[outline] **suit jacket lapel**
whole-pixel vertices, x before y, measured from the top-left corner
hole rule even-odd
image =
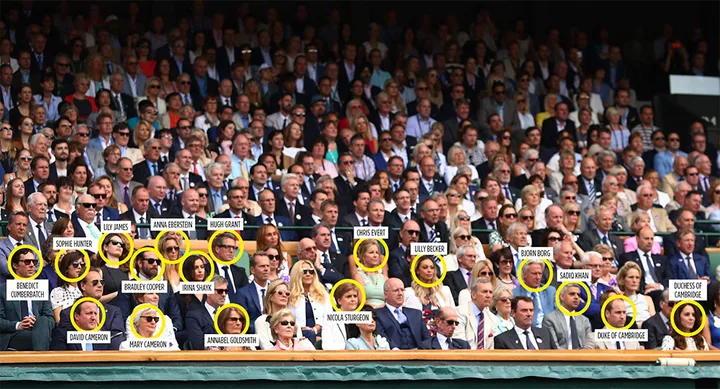
[[[385,307],[385,311],[387,315],[391,318],[391,321],[395,327],[399,334],[401,331],[400,324],[392,311],[386,305]]]

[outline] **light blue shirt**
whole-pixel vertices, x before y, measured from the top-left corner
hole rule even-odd
[[[373,70],[372,75],[370,81],[371,85],[375,86],[381,89],[383,89],[386,81],[391,78],[391,75],[387,72],[381,69],[375,69],[377,70]]]
[[[655,155],[654,160],[654,168],[658,173],[660,177],[662,177],[673,172],[673,165],[675,157],[670,151],[666,149],[659,153]],[[686,153],[679,150],[676,152],[677,156],[683,156],[687,158],[687,153]]]
[[[256,163],[256,161],[252,159],[246,159],[242,160],[234,154],[230,154],[231,164],[231,174],[229,178],[232,180],[239,177],[242,177],[242,166],[244,166],[249,176],[250,170]]]

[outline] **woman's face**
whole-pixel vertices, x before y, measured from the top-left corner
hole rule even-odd
[[[295,332],[295,328],[293,324],[295,321],[294,317],[290,315],[281,318],[281,320],[275,325],[274,330],[276,334],[277,338],[286,340],[292,338]],[[287,323],[284,326],[283,323]]]
[[[231,140],[233,137],[235,133],[235,124],[233,123],[229,123],[231,124],[226,125],[222,133],[224,139]]]
[[[226,318],[225,327],[225,334],[241,334],[243,328],[243,324],[242,322],[243,318],[240,313],[233,309],[229,314],[230,315]]]
[[[303,274],[302,275],[302,281],[304,285],[310,285],[314,281],[315,275],[313,266],[307,263],[303,262],[302,265]]]
[[[456,206],[460,204],[461,200],[461,195],[455,190],[449,190],[446,195],[448,200],[448,204],[451,206]]]
[[[148,140],[150,137],[150,130],[147,125],[143,124],[141,124],[136,127],[135,131],[137,132],[137,138],[142,141]]]
[[[208,201],[208,191],[205,189],[200,189],[198,190],[200,206],[201,209],[205,207],[207,205]]]
[[[363,135],[367,134],[368,130],[368,126],[367,121],[363,118],[361,117],[356,120],[356,132],[359,134]]]
[[[371,268],[377,267],[380,263],[380,251],[376,245],[371,245],[363,255],[362,254],[361,260],[364,265]]]
[[[660,183],[659,175],[656,171],[651,173],[647,174],[645,178],[646,179],[650,182],[652,188],[656,190],[658,187]],[[635,138],[638,139],[640,138]]]
[[[590,112],[585,110],[584,110],[580,112],[580,116],[579,121],[580,121],[582,125],[588,125],[591,123],[592,117]],[[640,138],[641,143],[642,143],[642,139]]]
[[[32,119],[28,118],[25,118],[21,124],[21,132],[24,134],[32,134],[34,129],[34,123]]]
[[[458,192],[461,196],[465,196],[467,194],[468,188],[468,182],[466,178],[462,178],[457,180],[456,184],[454,187]],[[499,186],[498,189],[499,191]]]
[[[577,226],[580,214],[579,207],[571,206],[566,214],[567,222],[568,225],[573,226]]]
[[[685,304],[682,308],[680,315],[680,327],[682,327],[683,331],[687,332],[691,332],[692,328],[694,327],[696,320],[694,307],[689,304]]]
[[[434,85],[437,83],[438,79],[438,74],[437,72],[433,70],[428,75],[428,82],[430,85]]]
[[[519,213],[520,220],[530,229],[533,229],[534,223],[534,216],[532,212],[527,210]]]
[[[110,104],[110,97],[108,93],[101,93],[97,96],[96,101],[98,107],[108,107]]]
[[[639,289],[640,281],[640,273],[635,269],[630,269],[627,273],[625,279],[624,278],[625,291],[630,292],[635,292]]]
[[[164,257],[169,260],[174,261],[178,259],[180,250],[178,242],[174,239],[167,239],[164,243],[163,247]]]
[[[612,199],[608,201],[607,201],[605,205],[611,208],[613,212],[614,213],[617,209],[617,201],[616,199]]]
[[[271,297],[271,302],[283,308],[287,306],[290,293],[286,285],[282,284],[276,288]]]
[[[610,113],[608,116],[608,118],[610,122],[610,124],[614,125],[618,125],[620,121],[620,117],[619,114],[615,113]]]
[[[161,60],[160,64],[159,65],[159,73],[164,76],[165,76],[169,75],[170,71],[170,65],[168,61],[166,60]]]
[[[560,241],[561,237],[559,233],[553,231],[548,234],[548,239],[547,237],[548,243],[548,244],[550,247],[554,247],[557,242]]]
[[[511,273],[514,265],[512,258],[501,258],[499,262],[499,267],[498,265],[499,273],[502,275],[507,275]]]
[[[72,224],[73,223],[68,223],[68,224],[62,233],[62,237],[74,237],[74,228]]]
[[[25,192],[24,183],[20,180],[15,180],[12,185],[12,196],[18,199],[22,198],[25,196]]]
[[[73,108],[66,111],[66,116],[70,119],[72,123],[77,123],[78,115],[78,111]],[[88,84],[85,88],[84,92],[81,91],[83,95],[87,91],[89,87],[89,82]]]
[[[84,257],[69,264],[69,266],[64,273],[67,277],[72,278],[78,278],[84,271],[86,263]]]
[[[514,208],[506,208],[500,216],[500,221],[504,226],[508,226],[517,221],[518,217],[518,215]]]
[[[269,247],[265,250],[270,258],[270,264],[271,272],[275,274],[277,274],[278,270],[280,266],[280,258],[278,250],[273,247]]]
[[[19,96],[22,103],[26,104],[29,103],[32,98],[32,92],[31,88],[27,87],[23,87],[20,92]]]
[[[525,143],[521,143],[519,146],[519,154],[520,156],[524,156],[526,152],[529,148],[529,145]],[[507,143],[507,147],[511,146],[510,145],[511,140],[511,136],[509,133],[505,133],[503,137],[503,144]],[[529,161],[526,161],[526,162],[529,167]],[[509,138],[506,141],[505,137]]]
[[[396,83],[389,83],[386,88],[386,93],[388,93],[393,100],[399,96],[399,91],[398,84]]]
[[[337,302],[339,306],[342,311],[354,311],[358,307],[359,301],[359,294],[357,289],[354,288],[349,290],[338,299]]]
[[[467,230],[463,230],[453,236],[456,247],[460,247],[469,244],[471,240],[471,237]]]
[[[379,179],[381,190],[384,191],[389,188],[389,179],[387,173],[383,172],[379,175]]]
[[[277,133],[271,140],[271,145],[273,149],[278,150],[282,150],[284,146],[284,142],[283,135],[279,133]]]
[[[72,196],[73,192],[73,188],[69,186],[61,186],[58,191],[58,199],[60,200],[64,200],[64,202],[68,202]]]
[[[480,43],[476,45],[476,58],[481,59],[485,57],[487,48],[486,47],[484,43]]]
[[[498,312],[504,316],[505,316],[510,313],[511,307],[511,298],[510,293],[506,292],[502,292],[501,297],[497,300],[495,308],[496,308]]]
[[[370,333],[376,331],[376,326],[375,317],[374,314],[371,318],[371,322],[367,324],[357,324],[358,328],[363,332]]]
[[[109,180],[105,179],[104,179],[99,182],[101,186],[105,191],[106,196],[111,194],[113,190],[113,186],[111,182]]]
[[[193,264],[192,273],[191,277],[193,281],[197,281],[200,282],[205,281],[206,276],[205,273],[205,266],[206,260],[203,258],[197,258]]]
[[[497,197],[500,192],[500,188],[498,183],[494,181],[490,180],[486,183],[485,191],[486,190],[490,196]]]
[[[103,68],[103,61],[102,56],[98,55],[96,56],[95,56],[91,62],[91,69],[97,72],[101,72]]]
[[[217,100],[213,98],[214,99],[209,99],[205,105],[205,110],[209,113],[213,113],[213,114],[217,112],[218,104]]]
[[[32,158],[32,157],[29,151],[25,150],[25,151],[20,152],[17,159],[17,163],[20,169],[25,170],[29,170]]]
[[[119,258],[122,254],[124,243],[119,236],[113,236],[105,240],[103,247],[104,251],[110,256],[115,258]]]
[[[528,206],[532,206],[533,207],[538,205],[540,201],[539,194],[537,191],[534,190],[526,194],[526,199],[524,199]]]
[[[471,229],[471,224],[470,219],[466,211],[460,211],[458,214],[458,226],[464,228],[468,231]]]
[[[87,177],[87,171],[85,167],[79,167],[77,168],[76,168],[73,174],[73,181],[76,186],[80,186],[81,187],[86,185]]]
[[[417,266],[416,273],[419,279],[425,283],[431,283],[433,280],[433,276],[436,275],[435,264],[432,259],[424,259],[419,262]]]
[[[650,225],[650,220],[648,215],[641,215],[641,216],[637,218],[634,224],[638,232],[641,229]]]
[[[297,124],[292,124],[290,128],[289,134],[291,139],[296,141],[301,139],[302,135],[302,131],[299,125]]]
[[[337,128],[335,124],[330,124],[326,126],[325,127],[322,131],[326,139],[330,140],[334,140],[337,138],[338,132]]]
[[[556,106],[557,102],[557,97],[555,96],[548,96],[546,106],[549,112],[550,111],[554,112],[554,107]]]
[[[160,319],[157,312],[153,310],[147,310],[140,319],[138,323],[137,329],[139,334],[143,337],[151,337],[154,333],[156,329]],[[158,323],[154,322],[158,319]]]

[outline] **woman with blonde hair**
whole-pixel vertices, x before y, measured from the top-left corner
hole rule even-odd
[[[493,296],[490,306],[490,311],[497,316],[498,327],[499,334],[514,328],[514,318],[510,315],[511,309],[511,301],[513,297],[513,291],[506,286],[501,284],[494,289]]]
[[[418,280],[425,284],[436,284],[439,278],[438,275],[438,265],[434,256],[422,256],[416,263],[414,271],[416,276],[409,287],[405,289],[405,306],[411,308],[417,309],[421,311],[426,325],[431,334],[436,331],[436,326],[434,322],[434,311],[446,306],[456,306],[449,287],[440,283],[430,288],[420,284]],[[443,269],[439,269],[442,273]]]
[[[113,179],[106,175],[102,175],[96,179],[96,183],[102,187],[105,191],[106,197],[105,202],[106,206],[117,209],[120,214],[124,213],[128,211],[127,207],[124,203],[118,202],[113,193],[114,190]]]
[[[424,79],[428,85],[429,95],[430,102],[440,108],[443,104],[443,87],[440,78],[438,70],[434,68],[429,68]]]
[[[616,274],[612,274],[617,272],[617,268],[613,266],[614,258],[614,254],[612,248],[608,245],[603,244],[599,244],[593,247],[592,251],[598,252],[602,256],[603,262],[603,274],[598,282],[602,283],[611,287],[617,287],[618,285]]]
[[[467,212],[462,210],[450,221],[450,230],[454,232],[458,228],[463,228],[467,232],[472,232],[472,227],[471,218]],[[484,247],[482,243],[476,236],[470,235],[471,236],[469,244],[473,245],[476,249],[478,254],[478,259],[481,260],[486,259]],[[449,252],[453,252],[451,248],[455,245],[454,241],[450,239],[449,246]],[[453,233],[453,238],[455,235]]]
[[[471,171],[471,181],[479,180],[479,176],[476,167],[467,163],[467,158],[465,153],[460,145],[453,145],[447,152],[447,165],[444,177],[447,184],[450,185],[451,181],[456,175],[460,167],[468,167]]]
[[[260,349],[265,350],[271,349],[274,345],[273,339],[271,333],[270,320],[275,313],[288,308],[288,301],[290,294],[290,286],[285,280],[274,280],[268,285],[263,304],[263,314],[256,319],[254,323],[255,334],[259,337],[260,343]],[[296,335],[299,339],[301,335],[300,328],[296,325]]]
[[[517,105],[518,109],[518,115],[520,122],[520,128],[524,130],[525,129],[535,126],[535,120],[530,110],[530,104],[527,92],[522,91],[518,91],[513,98]]]
[[[567,231],[575,233],[580,234],[584,231],[585,227],[582,222],[581,212],[579,206],[574,202],[568,202],[562,207],[564,214],[563,224]]]
[[[373,134],[371,130],[371,125],[367,118],[364,114],[359,114],[350,118],[349,122],[350,128],[353,132],[362,136],[367,148],[369,148],[371,154],[376,153],[379,149],[378,140]]]
[[[177,261],[180,257],[180,243],[177,237],[172,232],[168,232],[163,234],[158,241],[158,250],[162,257],[163,258],[169,261]],[[179,291],[181,278],[178,269],[178,264],[167,264],[166,262],[163,274],[163,279],[168,281],[174,292]]]
[[[611,132],[611,140],[610,149],[615,152],[622,152],[624,148],[628,146],[630,132],[627,127],[621,124],[620,114],[617,108],[613,107],[609,107],[605,112],[608,123],[607,127]]]
[[[542,125],[545,120],[552,117],[555,117],[555,106],[559,101],[558,95],[553,93],[549,93],[545,96],[544,103],[544,110],[536,115],[535,120],[536,125],[538,128],[542,128]]]
[[[624,249],[626,253],[635,252],[638,248],[637,233],[643,228],[651,225],[649,215],[643,211],[637,211],[629,214],[630,228],[635,235],[629,237],[624,240]],[[651,254],[662,254],[662,248],[658,241],[654,241],[651,250]]]
[[[292,257],[286,252],[280,239],[280,234],[278,228],[272,224],[263,224],[258,228],[256,236],[256,250],[261,251],[265,251],[269,248],[277,249],[279,258],[270,258],[270,262],[277,261],[278,273],[278,277],[288,276],[292,267]]]
[[[487,192],[489,197],[493,197],[496,198],[498,205],[503,205],[508,204],[514,206],[510,200],[505,198],[501,190],[500,181],[496,177],[492,175],[488,175],[482,179],[482,188]]]
[[[328,294],[321,282],[312,261],[300,260],[293,267],[290,273],[290,296],[288,304],[295,316],[304,336],[309,339],[311,343],[315,343],[316,339],[320,338],[325,320],[325,314],[333,311]],[[271,328],[275,327],[271,321]]]
[[[633,302],[635,309],[631,309],[630,304],[626,302],[627,312],[627,316],[633,316],[633,313],[636,312],[636,325],[640,328],[643,322],[655,314],[654,304],[650,296],[641,294],[640,289],[642,271],[639,265],[635,262],[629,261],[623,265],[617,273],[618,287],[623,294]]]
[[[145,142],[150,139],[152,134],[154,131],[153,125],[149,122],[145,120],[140,120],[136,125],[133,131],[133,142],[137,148],[141,151],[142,155],[145,155]]]
[[[158,77],[153,76],[146,80],[145,88],[142,95],[138,96],[136,103],[138,106],[141,101],[148,100],[152,102],[158,113],[158,117],[167,113],[167,106],[166,102],[164,98],[161,94],[161,89],[163,88],[163,84],[162,80]]]
[[[466,307],[472,301],[471,294],[471,290],[472,286],[478,278],[488,278],[491,282],[494,290],[497,286],[497,278],[495,274],[492,262],[486,259],[487,260],[481,260],[476,262],[471,271],[471,279],[467,289],[461,290],[458,296],[457,307]]]
[[[405,104],[400,93],[400,86],[395,80],[391,78],[386,81],[384,85],[384,92],[386,92],[392,104],[391,113],[395,114],[399,113],[403,113],[407,114],[407,109]]]
[[[541,229],[546,227],[545,214],[545,207],[543,207],[541,200],[540,191],[535,185],[526,185],[522,190],[521,194],[523,209],[526,208],[532,211],[535,217],[535,228]],[[516,208],[520,208],[520,204],[516,204]]]
[[[371,273],[356,264],[355,258],[351,255],[348,259],[350,272],[353,278],[362,285],[366,292],[367,304],[376,307],[381,307],[384,303],[384,285],[388,278],[388,268],[387,264],[380,269]],[[373,269],[377,267],[382,263],[384,256],[382,253],[380,243],[374,239],[365,239],[358,245],[357,254],[357,259],[364,267]]]

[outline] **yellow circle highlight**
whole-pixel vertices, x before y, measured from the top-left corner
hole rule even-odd
[[[410,272],[413,279],[416,282],[421,286],[427,288],[432,288],[436,286],[441,284],[445,278],[447,274],[447,266],[445,258],[439,254],[418,254],[413,260],[411,264]],[[419,259],[424,256],[434,256],[440,258],[441,263],[443,268],[441,273],[441,277],[436,281],[432,283],[425,283],[420,280],[417,276],[415,272],[415,268]]]
[[[69,283],[73,283],[78,282],[85,278],[89,272],[91,265],[90,257],[85,250],[75,250],[80,252],[84,255],[86,262],[85,270],[79,277],[75,278],[70,278],[63,275],[59,268],[59,260],[62,254],[69,250],[62,250],[58,252],[55,258],[54,268],[58,277]]]
[[[154,253],[160,258],[160,255],[154,247],[143,247],[135,252],[132,256],[130,260],[130,265],[129,271],[133,278],[138,281],[143,282],[138,276],[135,270],[134,263],[138,254],[149,251]],[[165,266],[164,261],[160,260],[160,269],[157,276],[153,279],[148,281],[157,281],[162,280],[163,275],[165,270]]]
[[[104,233],[101,237],[98,243],[98,253],[103,260],[104,260],[106,264],[113,266],[120,266],[124,264],[129,261],[134,251],[134,240],[129,233],[115,233],[126,236],[129,243],[129,250],[128,254],[125,259],[118,262],[110,261],[106,256],[103,250],[103,246],[104,240],[109,233]]]
[[[375,272],[381,270],[387,263],[389,259],[389,249],[387,243],[383,239],[379,238],[360,238],[356,243],[353,249],[353,254],[354,260],[357,266],[366,272],[369,273]],[[377,266],[373,268],[369,268],[364,265],[360,261],[357,256],[357,251],[360,243],[367,239],[373,239],[379,242],[385,250],[384,260]]]
[[[222,311],[227,308],[232,307],[239,309],[245,317],[245,324],[241,333],[241,335],[245,335],[249,329],[250,323],[250,318],[248,313],[241,305],[233,303],[228,303],[217,309],[214,318],[214,327],[217,333],[223,335],[219,327],[218,322],[219,316]]]
[[[182,263],[184,263],[190,256],[194,255],[198,255],[202,256],[207,259],[210,265],[210,271],[208,276],[204,282],[209,282],[213,278],[215,271],[215,266],[213,260],[211,260],[207,253],[200,251],[196,250],[194,251],[188,251],[188,255],[184,256]],[[182,264],[178,270],[182,281],[189,282],[183,272],[182,268]]]
[[[561,312],[568,316],[579,316],[586,312],[591,304],[591,300],[592,296],[588,286],[584,282],[572,281],[565,281],[557,288],[555,297],[556,305]],[[578,285],[582,287],[586,291],[587,301],[584,308],[579,311],[573,312],[569,311],[563,307],[560,301],[560,293],[567,285]]]
[[[342,312],[338,306],[335,300],[334,295],[337,288],[341,285],[345,283],[350,283],[355,285],[360,291],[361,296],[361,300],[358,306],[354,311],[356,312],[360,311],[366,302],[366,294],[363,286],[357,281],[353,279],[343,279],[334,285],[330,292],[330,301],[332,306],[334,310],[338,312]]]
[[[601,317],[602,321],[607,328],[614,330],[626,330],[631,328],[634,324],[636,320],[637,314],[637,309],[635,304],[627,296],[618,294],[609,298],[605,302],[601,308]],[[609,303],[616,299],[621,299],[629,303],[633,312],[632,320],[625,326],[621,328],[615,327],[609,324],[605,316],[605,311],[606,307]]]
[[[97,332],[102,328],[105,323],[107,316],[106,311],[103,304],[98,300],[94,298],[90,297],[84,297],[77,300],[73,305],[71,309],[69,314],[71,323],[74,329],[79,332]],[[92,330],[84,330],[79,327],[76,323],[74,317],[74,313],[77,307],[84,302],[94,302],[99,309],[100,309],[101,319],[97,327]]]
[[[686,300],[676,303],[671,312],[670,321],[672,329],[677,333],[684,337],[692,337],[696,335],[701,332],[706,324],[707,318],[705,311],[701,305],[697,301],[691,300]],[[702,319],[702,323],[696,331],[690,332],[685,332],[680,330],[675,322],[675,313],[678,308],[685,304],[690,304],[696,306],[700,310]]]
[[[217,262],[220,265],[225,266],[229,266],[234,264],[240,260],[244,251],[244,241],[241,236],[237,231],[233,230],[218,230],[213,233],[208,242],[208,252],[213,260]],[[238,254],[233,260],[229,261],[223,261],[217,258],[214,253],[212,249],[212,245],[214,241],[217,236],[225,232],[231,233],[237,237],[239,246],[238,247]]]
[[[8,269],[11,275],[17,280],[24,281],[28,281],[36,279],[40,274],[43,268],[44,264],[43,257],[39,249],[33,246],[27,244],[23,244],[14,248],[10,253],[7,258],[8,262]],[[15,253],[21,249],[25,248],[30,249],[33,253],[37,254],[38,262],[38,267],[34,275],[29,277],[19,277],[15,272],[12,267],[12,259]]]
[[[156,334],[146,339],[155,339],[160,337],[164,332],[166,324],[165,316],[161,310],[157,307],[149,303],[143,303],[143,304],[136,306],[131,314],[129,319],[130,327],[131,332],[139,339],[144,338],[137,331],[134,324],[134,317],[146,308],[152,309],[159,314],[160,321],[161,325],[159,330]]]
[[[189,256],[190,246],[190,239],[184,231],[180,230],[174,231],[181,235],[184,239],[185,248],[184,246],[185,254],[176,261],[171,261],[165,258],[161,253],[159,249],[159,241],[162,236],[166,233],[170,232],[170,230],[162,230],[156,237],[154,241],[154,247],[158,254],[160,259],[167,264],[178,264],[183,262]],[[178,241],[178,246],[180,243]]]
[[[554,271],[551,263],[549,259],[543,258],[541,259],[546,265],[549,271],[549,275],[548,280],[545,285],[537,288],[531,288],[526,285],[523,279],[522,274],[522,269],[526,262],[531,259],[527,258],[522,260],[517,270],[518,277],[517,278],[519,282],[523,288],[530,292],[535,292],[539,293],[548,288],[552,282],[554,275]]]

